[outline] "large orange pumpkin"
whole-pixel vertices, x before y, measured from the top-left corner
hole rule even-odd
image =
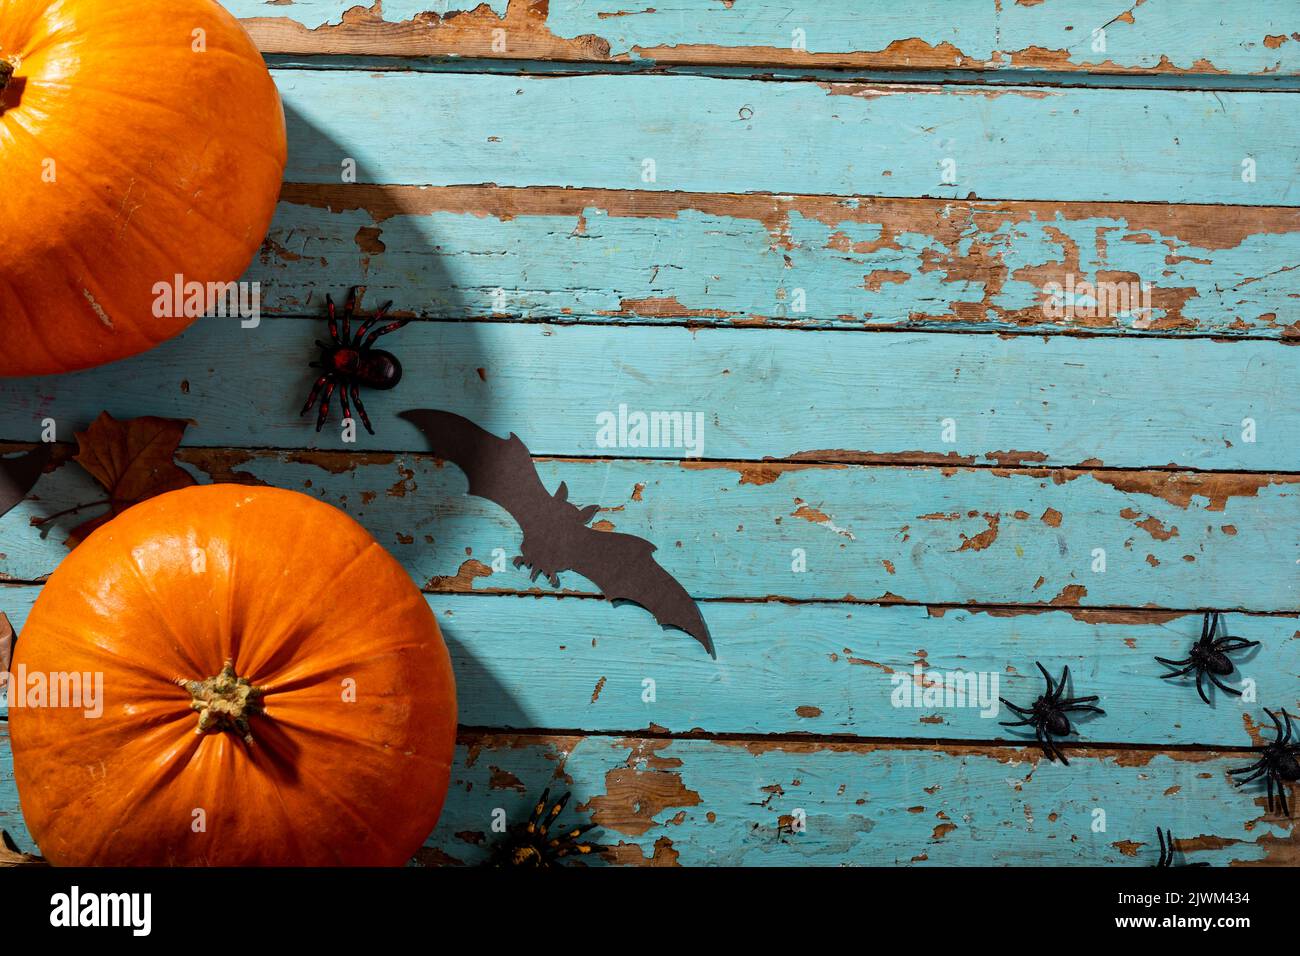
[[[432,831],[447,791],[456,720],[454,678],[435,618],[406,572],[365,530],[337,509],[304,495],[275,488],[217,485],[184,488],[136,505],[93,533],[62,562],[43,589],[16,644],[9,716],[15,777],[25,821],[44,855],[56,865],[399,865],[408,860]],[[79,674],[83,696],[57,695],[51,675]],[[102,673],[102,715],[83,692]],[[34,690],[43,679],[51,690],[42,706]]]
[[[160,285],[224,283],[238,279],[264,238],[273,212],[286,161],[286,131],[279,96],[260,55],[239,23],[214,0],[10,0],[0,3],[0,227],[5,249],[0,259],[0,376],[54,373],[93,366],[139,353],[179,333],[194,320],[193,310],[162,298]]]

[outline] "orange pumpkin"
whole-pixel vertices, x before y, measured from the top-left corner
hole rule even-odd
[[[0,222],[6,252],[0,259],[0,376],[46,374],[93,366],[139,353],[179,333],[195,319],[194,310],[162,297],[164,284],[206,292],[240,276],[267,233],[286,163],[286,130],[279,96],[261,57],[241,25],[214,0],[8,0],[0,5]],[[229,301],[217,287],[211,301]]]
[[[447,791],[456,720],[454,680],[435,617],[406,572],[362,527],[333,507],[294,491],[214,484],[170,492],[137,505],[97,530],[61,563],[42,590],[16,645],[9,716],[15,777],[25,821],[44,855],[57,865],[401,865],[410,858],[432,831]],[[101,706],[92,700],[96,674],[102,675]],[[43,681],[49,691],[43,703],[34,691]]]

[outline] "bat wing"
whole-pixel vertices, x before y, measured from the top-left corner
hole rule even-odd
[[[469,493],[494,502],[509,512],[526,534],[538,508],[546,509],[552,497],[541,482],[527,447],[515,434],[503,439],[456,414],[438,410],[410,410],[398,414],[424,432],[436,457],[456,464],[467,475]]]
[[[42,444],[33,450],[22,456],[15,458],[0,458],[0,515],[5,514],[24,499],[39,478],[51,455],[51,445]]]
[[[587,528],[587,544],[571,569],[592,581],[610,601],[626,600],[635,603],[651,613],[661,626],[679,628],[694,637],[716,660],[716,654],[710,634],[696,603],[680,583],[654,559],[655,546],[641,537],[615,532],[603,532]]]

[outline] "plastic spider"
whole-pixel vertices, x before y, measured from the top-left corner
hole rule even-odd
[[[1161,868],[1178,866],[1183,867],[1208,867],[1210,863],[1202,861],[1190,863],[1174,864],[1176,845],[1171,832],[1167,830],[1162,831],[1160,827],[1156,827],[1160,848],[1159,861],[1154,865]]]
[[[336,315],[335,305],[330,295],[326,295],[330,343],[315,340],[321,351],[319,361],[310,363],[310,367],[324,370],[313,384],[308,400],[299,415],[305,415],[321,397],[315,430],[320,431],[328,417],[330,397],[338,390],[345,420],[351,417],[349,394],[367,431],[375,434],[359,395],[358,386],[384,390],[394,388],[402,377],[402,365],[392,353],[373,347],[375,340],[406,325],[411,319],[399,319],[376,328],[375,324],[382,321],[393,302],[384,304],[376,314],[366,319],[353,336],[351,332],[351,324],[356,304],[357,290],[354,286],[350,291],[343,310],[341,335]]]
[[[579,842],[578,838],[595,827],[594,823],[580,824],[551,837],[548,832],[564,809],[572,794],[567,792],[547,811],[549,788],[543,792],[526,823],[512,825],[493,849],[489,865],[500,867],[550,868],[558,865],[560,859],[567,856],[590,854],[595,848],[592,844]]]
[[[1300,780],[1300,744],[1292,741],[1291,717],[1283,708],[1281,712],[1285,722],[1285,729],[1275,713],[1264,709],[1275,725],[1275,740],[1265,745],[1251,749],[1260,755],[1260,760],[1249,766],[1228,771],[1229,775],[1251,774],[1235,783],[1244,784],[1265,775],[1267,785],[1268,811],[1274,812],[1274,784],[1277,784],[1277,803],[1283,816],[1291,817],[1286,794],[1286,784]]]
[[[1250,647],[1258,646],[1259,642],[1226,636],[1215,637],[1221,630],[1221,613],[1215,612],[1204,616],[1201,638],[1192,646],[1188,658],[1175,661],[1156,656],[1155,660],[1166,665],[1183,669],[1161,675],[1161,679],[1179,677],[1195,671],[1197,691],[1204,703],[1211,704],[1201,683],[1206,675],[1221,690],[1235,696],[1241,696],[1242,692],[1223,683],[1218,678],[1233,673],[1235,665],[1228,655],[1233,652]]]
[[[1075,732],[1069,722],[1068,711],[1086,711],[1104,714],[1103,710],[1091,704],[1099,699],[1095,696],[1062,698],[1069,681],[1069,668],[1065,666],[1059,685],[1055,684],[1041,663],[1035,662],[1046,682],[1046,692],[1038,697],[1031,708],[1022,708],[1000,697],[1000,701],[1025,719],[1012,722],[999,722],[1003,726],[1011,727],[1033,725],[1039,745],[1050,759],[1058,759],[1068,767],[1068,761],[1059,749],[1054,738],[1064,736]]]

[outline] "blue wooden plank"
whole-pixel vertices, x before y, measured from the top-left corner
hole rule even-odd
[[[538,461],[542,481],[552,490],[566,482],[572,501],[603,505],[595,526],[644,536],[659,545],[658,560],[700,598],[901,600],[918,604],[1053,605],[1093,607],[1242,608],[1260,611],[1300,610],[1300,579],[1294,565],[1295,528],[1300,514],[1300,476],[1236,475],[1152,475],[1143,473],[844,466],[698,465],[645,460],[567,461]],[[520,533],[512,517],[485,499],[467,496],[464,473],[425,456],[322,454],[191,449],[180,459],[200,481],[244,481],[302,490],[349,512],[400,560],[416,581],[433,590],[528,590],[528,574],[503,560],[518,553]],[[71,513],[38,530],[29,523],[103,498],[84,470],[68,463],[42,478],[31,499],[0,518],[0,576],[13,580],[40,580],[58,566],[69,531],[99,509]],[[593,593],[586,579],[567,574],[563,589]]]
[[[813,64],[837,67],[914,67],[1012,71],[1042,69],[1187,75],[1300,73],[1299,22],[1294,6],[1284,0],[1253,3],[1248,15],[1228,16],[1215,0],[1151,0],[1135,6],[1130,0],[1055,0],[1051,4],[991,3],[986,0],[950,0],[938,5],[874,5],[866,16],[858,0],[754,0],[741,5],[682,0],[647,7],[614,0],[555,0],[549,4],[497,0],[472,13],[477,4],[455,0],[386,0],[382,7],[360,8],[350,0],[306,0],[270,7],[262,0],[225,0],[226,7],[244,19],[263,49],[323,53],[353,52],[579,59],[590,62],[644,61],[656,64]]]
[[[1300,472],[1300,445],[1290,440],[1300,422],[1300,351],[1261,341],[1051,339],[915,333],[858,334],[766,329],[609,328],[482,323],[418,323],[384,340],[401,355],[406,377],[396,389],[364,396],[379,435],[344,444],[335,424],[318,436],[297,412],[315,374],[306,365],[325,326],[272,318],[253,328],[214,318],[143,356],[83,373],[0,382],[0,439],[33,442],[51,417],[66,441],[105,409],[120,418],[147,414],[194,419],[185,439],[197,445],[412,450],[428,447],[416,429],[393,416],[404,407],[445,408],[465,415],[498,434],[516,431],[535,454],[730,459],[784,458],[1069,464],[1085,462],[1119,468],[1169,464],[1207,469]],[[668,447],[641,447],[632,414],[679,411],[704,428],[668,437]]]
[[[998,721],[1017,719],[997,703],[1000,696],[1027,707],[1045,688],[1035,660],[1050,668],[1055,679],[1069,665],[1075,694],[1097,694],[1106,713],[1078,723],[1065,748],[1111,744],[1248,747],[1257,741],[1264,708],[1296,710],[1300,655],[1300,619],[1294,616],[1225,615],[1226,633],[1260,642],[1261,647],[1236,655],[1240,667],[1228,682],[1246,693],[1239,699],[1206,686],[1214,706],[1203,704],[1191,683],[1162,680],[1167,670],[1152,657],[1183,658],[1201,630],[1201,615],[1140,613],[942,609],[763,602],[709,602],[702,607],[719,653],[715,662],[685,634],[662,631],[642,610],[594,600],[498,595],[430,594],[426,599],[437,614],[455,664],[461,725],[524,730],[541,727],[608,734],[653,729],[667,733],[844,736],[892,740],[1034,741],[1032,732],[1002,727]],[[20,631],[38,587],[0,588],[2,607]]]
[[[319,289],[346,275],[367,283],[375,301],[392,299],[399,313],[440,318],[479,317],[833,327],[1063,331],[1280,337],[1300,334],[1291,264],[1300,260],[1300,210],[1284,208],[1241,210],[1228,217],[1211,207],[1122,204],[971,203],[942,201],[553,190],[336,186],[287,186],[263,251],[244,278],[261,284],[263,309],[278,314],[318,314]]]
[[[683,76],[583,76],[534,78],[491,75],[372,73],[281,69],[273,71],[289,117],[289,163],[285,178],[290,182],[440,185],[492,183],[680,191],[848,194],[1079,201],[1091,200],[1296,205],[1294,170],[1300,163],[1300,124],[1287,94],[1261,93],[881,86],[733,80]],[[394,102],[421,103],[421,111],[383,108]],[[1254,175],[1243,176],[1246,159],[1254,164]]]
[[[1216,863],[1295,863],[1288,823],[1264,816],[1260,794],[1229,785],[1225,770],[1240,765],[1241,755],[1101,751],[1060,767],[1027,751],[784,743],[625,739],[601,737],[544,739],[497,736],[470,740],[454,770],[452,792],[426,856],[432,862],[478,863],[491,843],[491,812],[500,806],[512,821],[522,819],[541,785],[574,789],[573,816],[600,824],[590,837],[611,848],[612,859],[625,864],[694,865],[1153,865],[1158,854],[1154,829],[1165,825],[1183,840],[1187,860]]]
[[[575,794],[564,820],[597,822],[588,837],[609,850],[585,862],[631,865],[1153,865],[1158,854],[1154,829],[1167,826],[1180,838],[1185,860],[1217,864],[1295,864],[1289,824],[1264,814],[1261,795],[1254,787],[1234,788],[1225,773],[1244,759],[1238,754],[1102,750],[1076,756],[1068,767],[1047,763],[1031,751],[1015,748],[924,747],[749,741],[727,742],[604,737],[553,737],[471,734],[458,746],[451,789],[438,826],[417,858],[428,865],[482,863],[491,845],[493,814],[500,808],[511,822],[523,820],[543,786]],[[28,849],[33,845],[20,817],[11,775],[0,776],[0,820]],[[9,737],[0,723],[0,769],[8,766]]]

